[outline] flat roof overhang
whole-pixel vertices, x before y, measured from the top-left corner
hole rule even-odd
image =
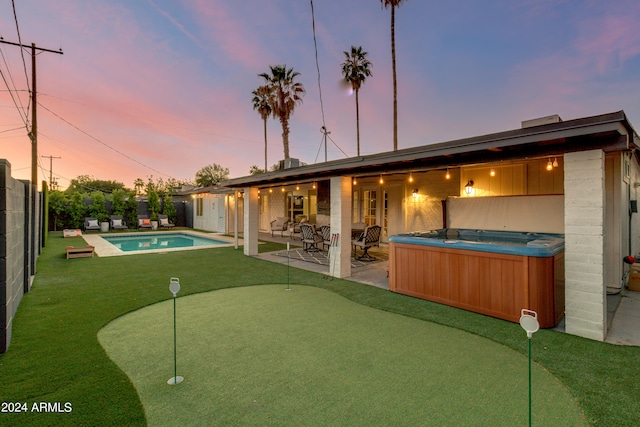
[[[278,185],[296,182],[316,181],[337,176],[360,176],[434,170],[476,164],[548,156],[561,155],[565,153],[598,149],[608,152],[638,149],[640,141],[628,121],[623,111],[618,112],[475,137],[364,156],[336,160],[260,174],[231,179],[220,184],[226,187],[237,188]]]

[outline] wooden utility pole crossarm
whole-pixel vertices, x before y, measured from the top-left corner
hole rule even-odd
[[[18,43],[6,41],[0,37],[0,43],[12,45],[24,48],[31,47],[32,63],[32,87],[31,91],[32,105],[32,126],[29,135],[32,145],[31,184],[37,186],[37,160],[38,156],[37,151],[37,101],[36,78],[36,51],[48,52],[60,54],[63,54],[62,49],[57,50],[53,50],[37,47],[34,42],[29,46]]]

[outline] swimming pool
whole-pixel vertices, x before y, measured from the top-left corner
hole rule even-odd
[[[186,233],[155,233],[151,234],[145,233],[146,234],[107,236],[100,236],[105,240],[112,245],[124,252],[131,252],[155,250],[182,249],[201,247],[208,247],[220,245],[226,245],[230,242],[208,238]]]

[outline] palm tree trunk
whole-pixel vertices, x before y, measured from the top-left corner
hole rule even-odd
[[[357,156],[360,156],[360,141],[359,120],[359,101],[358,94],[359,90],[357,88],[355,91],[356,110],[356,114],[357,134]]]
[[[392,3],[391,10],[391,32],[392,54],[393,82],[393,121],[394,143],[394,151],[397,151],[398,147],[397,128],[397,90],[396,67],[395,38],[395,7]]]
[[[288,119],[284,117],[281,117],[282,131],[283,142],[284,152],[284,156],[285,160],[290,158],[289,153],[289,140],[288,138],[289,134],[289,130]]]
[[[264,118],[264,131],[265,151],[265,160],[264,167],[265,165],[264,171],[266,174],[267,170],[267,118]]]

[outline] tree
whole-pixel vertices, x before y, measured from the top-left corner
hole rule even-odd
[[[250,175],[254,175],[268,172],[275,171],[279,169],[279,163],[277,163],[273,165],[267,170],[265,170],[260,168],[256,165],[252,165],[250,168],[249,173]]]
[[[287,68],[286,65],[277,65],[275,66],[269,66],[271,74],[265,73],[258,74],[265,80],[265,86],[268,90],[270,94],[270,103],[273,117],[280,120],[282,127],[282,133],[284,153],[285,159],[290,158],[289,151],[289,120],[295,109],[296,105],[302,103],[302,96],[306,93],[303,85],[294,79],[301,74],[296,72],[291,68]]]
[[[254,95],[252,99],[253,109],[258,111],[263,121],[264,125],[265,156],[264,165],[265,163],[265,170],[267,170],[267,120],[272,113],[271,100],[271,93],[268,86],[262,86],[259,87],[251,93]]]
[[[199,170],[196,174],[195,179],[197,185],[201,187],[205,187],[217,185],[221,181],[228,179],[229,175],[229,169],[214,163],[210,165],[205,166]]]
[[[98,219],[98,221],[108,221],[108,213],[106,207],[106,203],[105,197],[103,193],[99,191],[94,191],[91,196],[92,202],[88,209],[89,216],[94,217]]]
[[[143,179],[137,178],[134,182],[135,191],[136,195],[142,195],[143,193],[143,189],[145,186]]]
[[[394,140],[394,151],[397,151],[398,147],[397,128],[397,89],[396,66],[395,39],[395,8],[399,6],[407,0],[380,0],[383,7],[387,8],[391,6],[391,36],[392,58],[393,84],[393,116],[394,124],[393,122]]]
[[[125,210],[123,216],[128,225],[135,227],[135,224],[137,224],[138,208],[138,203],[136,199],[136,191],[129,191],[125,199]]]
[[[67,205],[69,201],[63,192],[54,190],[49,193],[49,212],[51,217],[53,221],[54,231],[64,227],[64,215],[66,211]]]
[[[124,184],[116,181],[106,180],[99,180],[87,175],[81,175],[73,179],[72,179],[69,186],[65,191],[68,195],[76,192],[85,193],[91,193],[95,191],[100,191],[104,193],[110,193],[118,189],[125,189]]]
[[[70,228],[80,228],[84,222],[84,217],[87,216],[87,207],[84,202],[82,193],[78,192],[74,192],[71,196],[71,199],[68,205],[67,214],[68,212],[70,223]]]
[[[342,68],[342,72],[346,81],[350,84],[352,89],[355,93],[356,111],[357,139],[357,155],[360,156],[360,143],[359,120],[359,90],[361,86],[365,81],[367,77],[371,76],[371,70],[372,64],[366,57],[368,53],[363,51],[361,46],[359,47],[351,46],[351,52],[344,51],[345,58],[345,62],[341,64]]]
[[[125,199],[128,193],[124,190],[114,190],[111,196],[111,211],[113,215],[123,216],[125,211],[125,204],[126,206]]]
[[[174,224],[176,219],[177,213],[175,207],[172,202],[171,196],[168,194],[164,196],[163,202],[162,213],[166,215]]]

